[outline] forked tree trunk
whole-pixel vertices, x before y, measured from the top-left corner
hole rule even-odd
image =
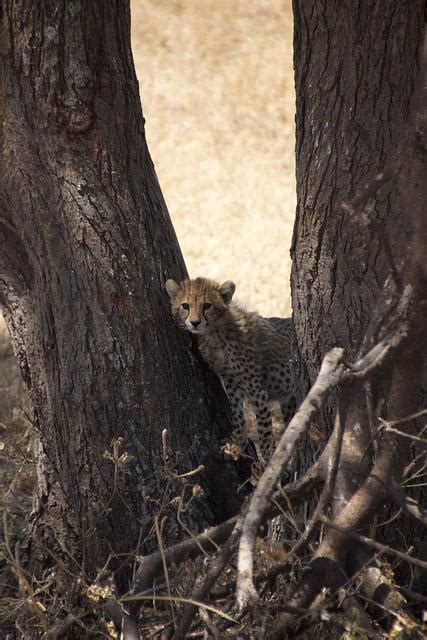
[[[229,421],[220,389],[198,362],[190,340],[174,328],[163,286],[167,277],[182,278],[185,267],[146,145],[138,88],[130,47],[130,19],[128,2],[6,0],[2,3],[1,28],[0,288],[5,315],[32,406],[34,423],[39,437],[38,480],[38,508],[35,518],[35,539],[46,547],[65,548],[90,570],[100,566],[111,553],[132,553],[149,532],[153,508],[159,508],[167,483],[158,470],[163,463],[161,432],[167,428],[170,450],[183,452],[177,469],[183,472],[206,462],[208,468],[196,478],[208,492],[207,500],[200,500],[200,522],[229,515],[237,502],[230,477],[216,470],[216,458],[223,467],[218,441]],[[126,464],[111,460],[113,439],[124,438],[116,453],[127,451],[133,456]]]

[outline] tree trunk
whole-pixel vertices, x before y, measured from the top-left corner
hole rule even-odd
[[[153,512],[181,491],[181,485],[162,472],[162,430],[167,428],[170,451],[183,453],[177,463],[172,456],[170,462],[181,473],[205,463],[208,469],[194,477],[209,493],[194,510],[201,523],[230,514],[237,506],[232,476],[215,471],[223,462],[217,439],[224,434],[229,422],[220,388],[201,365],[189,337],[177,331],[172,324],[164,281],[185,276],[185,267],[146,145],[139,95],[130,46],[130,19],[128,2],[5,0],[2,6],[0,116],[1,120],[0,239],[0,276],[1,298],[15,351],[29,395],[39,441],[38,472],[38,504],[34,524],[34,540],[46,547],[66,550],[92,572],[111,554],[132,553],[151,530]],[[132,458],[119,458],[125,450]]]
[[[292,248],[292,292],[295,327],[302,357],[312,383],[324,354],[335,346],[344,347],[349,362],[378,341],[377,329],[385,324],[387,304],[390,317],[401,292],[392,277],[385,285],[386,278],[393,271],[416,292],[414,306],[418,308],[419,289],[415,278],[408,278],[409,249],[414,226],[407,206],[404,216],[398,190],[403,193],[401,180],[392,180],[372,195],[376,208],[364,217],[339,206],[350,201],[374,176],[393,166],[396,174],[404,145],[414,87],[419,76],[419,53],[423,41],[424,1],[329,2],[294,0],[295,30],[294,45],[297,103],[296,159],[297,189],[297,210]],[[380,372],[380,380],[370,378],[370,387],[355,384],[341,388],[339,407],[344,433],[335,487],[331,497],[331,515],[339,521],[340,513],[346,529],[363,528],[376,517],[385,521],[390,505],[387,487],[401,484],[403,468],[410,460],[409,440],[383,437],[376,431],[379,416],[395,420],[417,411],[425,346],[418,336],[417,324],[411,315],[407,339],[400,352]],[[356,544],[350,545],[348,537],[330,531],[324,535],[314,558],[332,558],[349,577],[366,561],[366,549]],[[315,560],[302,585],[288,602],[293,606],[309,606],[316,594],[315,578],[323,573],[315,567]],[[400,531],[406,531],[416,548],[421,539],[412,522],[400,520]],[[331,403],[320,418],[323,429],[329,433],[332,425]],[[414,339],[418,341],[421,353],[415,354]],[[373,450],[373,442],[379,445],[376,457]],[[383,401],[380,407],[375,403],[380,397]],[[384,491],[377,479],[383,478]],[[413,377],[407,377],[412,365]]]
[[[338,205],[348,202],[370,177],[384,168],[395,152],[408,116],[409,105],[418,71],[418,52],[423,33],[424,0],[370,0],[366,2],[309,0],[303,2],[293,0],[295,22],[294,51],[297,117],[296,145],[297,208],[292,247],[292,299],[298,343],[311,380],[315,378],[322,356],[333,346],[344,346],[350,359],[358,351],[389,268],[380,236],[356,224]],[[406,249],[409,231],[404,225],[395,188],[392,184],[378,193],[374,218],[383,233],[388,235],[396,266],[400,265]]]

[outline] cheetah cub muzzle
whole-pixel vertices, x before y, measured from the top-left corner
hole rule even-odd
[[[207,363],[220,378],[230,402],[233,422],[233,440],[242,450],[247,440],[247,432],[244,406],[247,402],[254,410],[261,453],[265,461],[269,459],[273,446],[272,423],[272,407],[280,405],[284,428],[295,413],[298,355],[292,321],[288,318],[264,318],[253,312],[247,311],[232,300],[236,285],[230,281],[219,284],[211,280],[199,277],[185,280],[178,285],[173,279],[166,282],[166,289],[170,298],[172,314],[179,326],[197,335],[200,352]]]

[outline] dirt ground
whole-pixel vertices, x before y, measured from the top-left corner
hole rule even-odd
[[[289,290],[290,261],[289,254],[295,206],[294,153],[294,85],[292,63],[292,0],[136,0],[131,2],[133,51],[140,87],[149,146],[180,243],[191,276],[203,275],[217,279],[233,279],[237,285],[237,296],[250,308],[254,308],[264,315],[286,315],[290,313]]]

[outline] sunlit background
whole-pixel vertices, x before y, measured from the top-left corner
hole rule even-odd
[[[133,0],[131,4],[133,51],[139,81],[149,146],[190,275],[202,275],[218,279],[234,279],[239,299],[264,315],[286,315],[290,314],[289,283],[290,266],[289,253],[295,208],[294,156],[294,86],[292,63],[292,17],[291,0]]]

